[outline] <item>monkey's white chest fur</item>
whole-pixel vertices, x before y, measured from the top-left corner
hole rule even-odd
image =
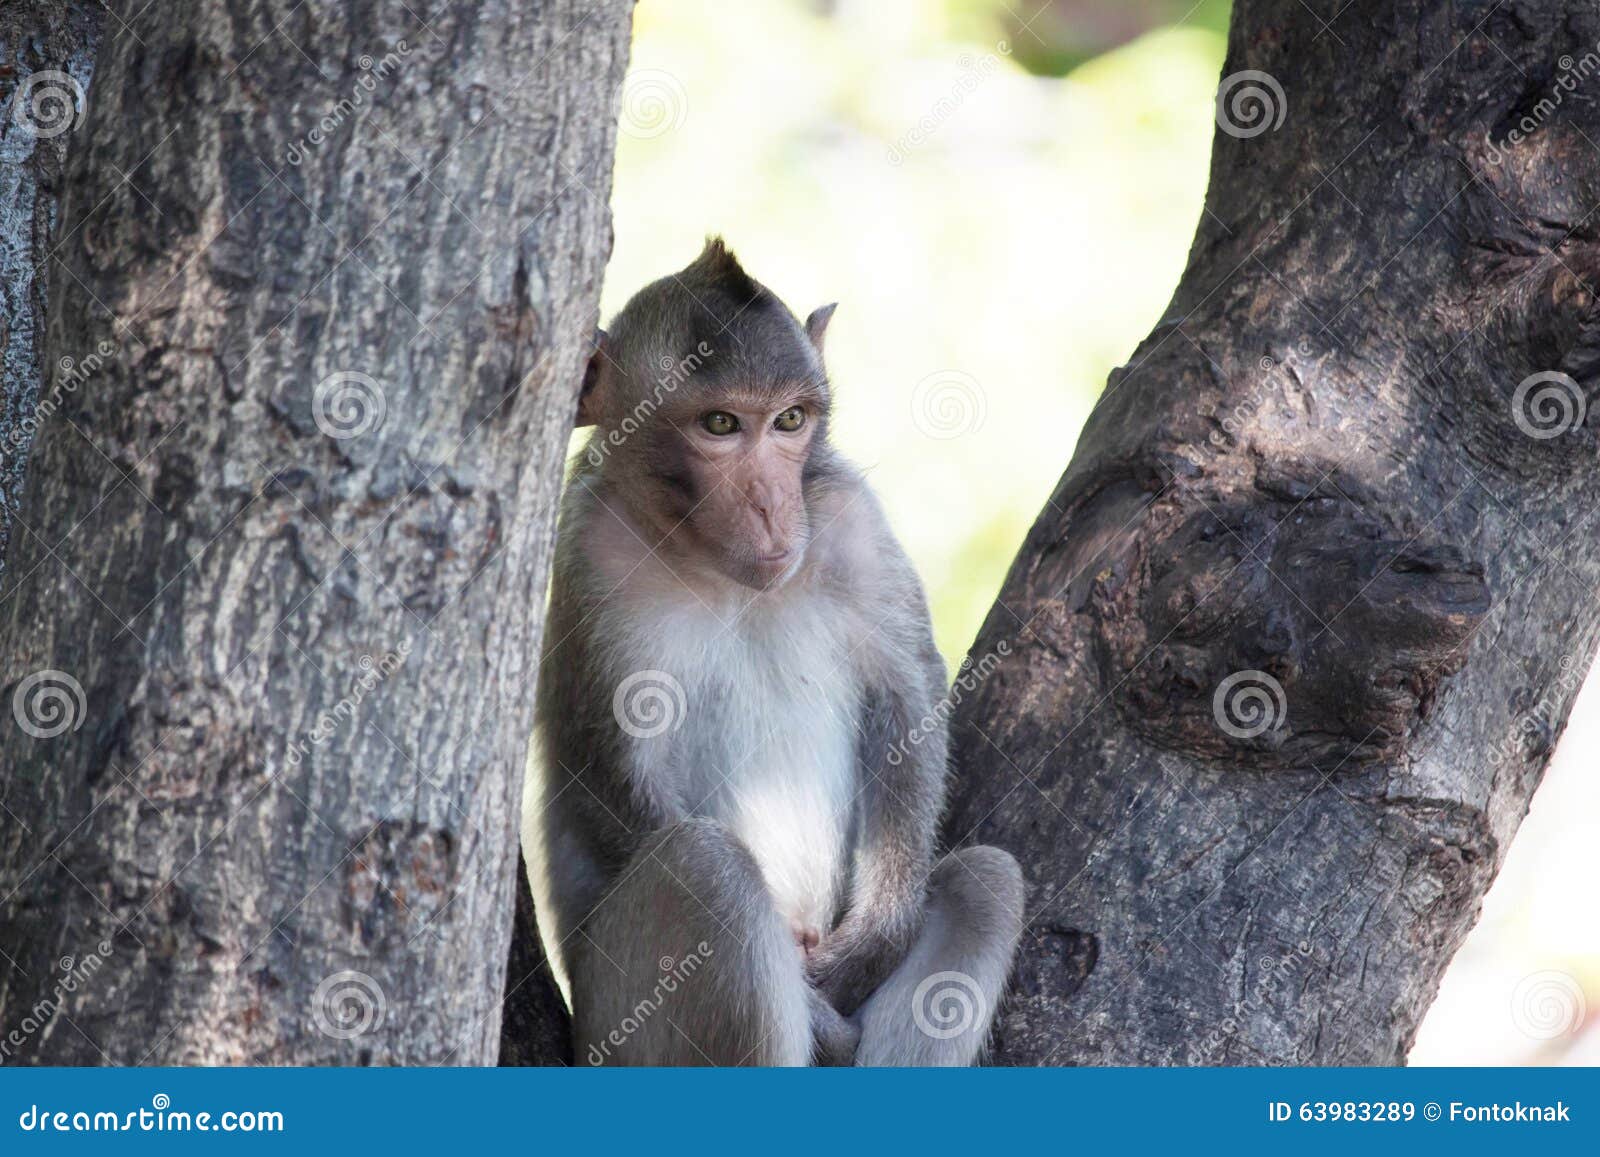
[[[628,638],[628,671],[651,669],[671,675],[683,688],[683,726],[636,740],[638,770],[655,791],[665,788],[690,814],[717,819],[730,827],[756,857],[779,911],[798,927],[827,932],[840,899],[848,852],[846,844],[856,792],[855,727],[858,699],[846,616],[822,597],[760,602],[735,618],[692,602],[653,622],[647,635]]]

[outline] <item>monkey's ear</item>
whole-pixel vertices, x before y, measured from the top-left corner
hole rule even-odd
[[[820,357],[823,351],[825,334],[832,316],[837,307],[837,303],[830,303],[813,310],[805,322],[806,333]]]
[[[575,427],[579,428],[596,424],[604,411],[612,375],[615,371],[610,358],[609,337],[603,329],[597,328],[591,353],[585,371],[580,395]]]

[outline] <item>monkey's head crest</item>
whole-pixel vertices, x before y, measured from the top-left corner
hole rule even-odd
[[[637,424],[641,405],[655,411],[668,393],[683,396],[738,387],[748,392],[784,392],[797,383],[808,383],[826,411],[829,388],[822,358],[824,336],[835,307],[832,303],[813,311],[803,324],[772,291],[749,274],[720,235],[711,235],[697,257],[686,266],[641,288],[612,319],[608,330],[599,331],[581,393],[577,425],[609,425],[631,415]]]

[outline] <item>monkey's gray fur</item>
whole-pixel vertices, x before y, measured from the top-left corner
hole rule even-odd
[[[820,352],[831,305],[801,323],[714,239],[690,266],[639,291],[602,336],[586,384],[579,422],[597,425],[564,498],[538,694],[538,735],[531,763],[538,820],[530,860],[542,933],[571,995],[578,1063],[679,1064],[970,1064],[980,1056],[1021,930],[1024,888],[1015,860],[996,848],[969,847],[935,860],[933,840],[946,780],[945,667],[934,645],[923,588],[864,478],[832,448],[827,435],[831,395]]]

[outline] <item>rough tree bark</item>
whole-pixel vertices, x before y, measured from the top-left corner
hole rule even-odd
[[[1238,0],[1223,85],[1210,188],[1188,267],[1165,318],[1109,384],[1050,503],[1032,530],[972,651],[974,673],[956,711],[958,784],[945,835],[1007,846],[1027,864],[1033,915],[996,1047],[1000,1063],[1400,1063],[1446,965],[1471,925],[1550,756],[1597,641],[1596,422],[1583,416],[1600,380],[1600,9],[1574,0],[1439,5],[1412,0]]]
[[[110,350],[67,390],[36,439],[0,594],[0,950],[0,1029],[17,1031],[5,1059],[55,1063],[491,1063],[497,1054],[521,786],[544,585],[561,469],[606,254],[614,92],[625,68],[629,4],[236,1],[113,5],[87,120],[73,140],[45,363]]]
[[[34,429],[41,381],[48,264],[58,237],[60,185],[72,129],[83,113],[104,13],[98,4],[49,0],[0,7],[0,568],[9,536],[10,513],[19,496]]]

